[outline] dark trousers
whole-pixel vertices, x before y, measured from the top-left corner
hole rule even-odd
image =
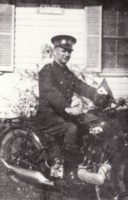
[[[59,137],[63,137],[63,140],[65,148],[67,147],[68,148],[75,148],[73,147],[77,146],[77,138],[78,134],[77,127],[74,123],[70,122],[62,122],[60,123],[59,123],[51,127],[49,127],[46,129],[42,129],[42,134],[47,134],[56,138]]]

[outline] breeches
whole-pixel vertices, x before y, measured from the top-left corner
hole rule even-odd
[[[42,130],[43,133],[41,134],[45,133],[43,134],[47,134],[54,137],[61,137],[61,135],[64,139],[64,142],[63,140],[65,147],[75,147],[73,146],[77,145],[77,138],[78,134],[77,127],[74,123],[70,122],[62,122],[60,123],[59,123],[55,125],[44,130]]]

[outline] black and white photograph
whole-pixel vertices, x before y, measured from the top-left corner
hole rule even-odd
[[[0,0],[0,200],[128,200],[128,0]]]

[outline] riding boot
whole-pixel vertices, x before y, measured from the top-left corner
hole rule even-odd
[[[74,164],[76,164],[74,163],[79,164],[82,162],[83,156],[80,150],[80,147],[78,145],[74,145],[72,146],[68,147],[70,146],[64,146],[63,154],[64,156],[64,160],[70,162],[71,164],[72,166],[72,162]]]
[[[77,174],[78,166],[81,162],[82,164],[83,158],[83,156],[79,153],[78,149],[77,151],[74,151],[74,148],[72,152],[70,148],[70,150],[65,149],[64,152],[64,175],[66,178],[67,179],[73,184],[80,184],[81,182],[78,178]]]

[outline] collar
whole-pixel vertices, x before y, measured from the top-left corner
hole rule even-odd
[[[61,65],[55,61],[54,60],[52,65],[56,67],[54,68],[58,68],[65,71],[65,70],[69,70],[68,69],[67,65]]]

